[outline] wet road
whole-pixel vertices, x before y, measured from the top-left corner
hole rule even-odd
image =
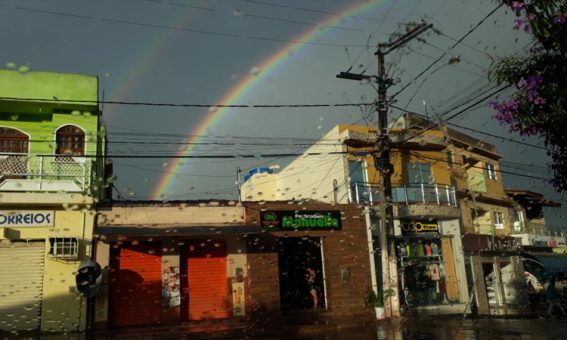
[[[491,339],[498,340],[519,339],[523,340],[542,339],[567,339],[567,318],[507,319],[463,319],[458,317],[444,316],[409,318],[401,320],[379,322],[376,327],[350,328],[338,331],[326,332],[324,328],[320,329],[313,329],[302,334],[280,334],[273,336],[243,337],[251,339],[301,339],[364,340],[368,339],[379,340],[424,339],[447,340],[464,340]]]

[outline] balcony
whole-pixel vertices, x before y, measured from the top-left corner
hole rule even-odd
[[[21,192],[44,192],[48,191],[61,192],[86,192],[90,186],[92,162],[90,158],[84,157],[20,154],[8,153],[0,153],[0,191]]]
[[[415,204],[421,203],[426,204],[444,205],[448,206],[457,207],[456,193],[454,187],[445,185],[431,184],[407,184],[403,186],[392,186],[392,202],[396,203]],[[366,204],[372,204],[380,202],[381,187],[380,186],[362,182],[357,182],[351,185],[349,198],[351,202]]]
[[[439,218],[457,218],[461,215],[457,203],[455,188],[451,186],[434,184],[423,184],[408,184],[401,186],[393,186],[392,191],[392,202],[396,204],[394,209],[398,218],[424,218],[428,217]],[[351,185],[349,196],[350,203],[368,204],[372,205],[380,202],[381,187],[370,183],[356,182]]]

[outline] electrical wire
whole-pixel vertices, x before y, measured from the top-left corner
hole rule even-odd
[[[209,108],[304,108],[353,107],[357,107],[370,105],[374,105],[374,102],[358,103],[345,103],[323,104],[244,104],[240,105],[236,104],[185,104],[161,102],[145,102],[125,101],[93,100],[56,99],[42,98],[1,97],[0,97],[0,100],[21,101],[26,101],[52,103],[71,103],[94,104],[126,105],[133,106],[169,107]]]
[[[436,59],[429,65],[419,73],[409,82],[405,85],[392,96],[391,97],[392,99],[396,97],[400,94],[411,85],[418,79],[428,71],[436,64],[450,51],[459,44],[466,38],[471,34],[481,25],[493,14],[504,5],[501,2],[499,5],[485,16],[475,25],[470,29],[459,39],[451,45],[449,49],[445,51]]]

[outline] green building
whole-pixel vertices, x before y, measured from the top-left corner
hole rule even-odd
[[[101,184],[104,178],[104,130],[101,124],[101,114],[98,104],[98,80],[96,76],[45,72],[22,72],[0,69],[0,332],[58,332],[83,331],[87,326],[87,301],[76,291],[75,272],[81,262],[91,258],[92,233],[95,215],[94,205],[105,196]]]

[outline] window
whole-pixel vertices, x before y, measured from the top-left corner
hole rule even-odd
[[[24,133],[12,128],[0,127],[0,153],[21,153],[28,154],[28,149],[29,137]]]
[[[490,163],[486,163],[486,167],[488,178],[491,180],[495,180],[497,179],[496,174],[495,167],[494,165]]]
[[[494,225],[496,229],[503,229],[504,227],[504,223],[503,216],[502,212],[495,212],[493,213],[494,221]]]
[[[50,245],[50,249],[49,253],[51,257],[57,258],[74,259],[78,258],[78,239],[73,237],[53,237],[49,239]]]
[[[58,129],[56,135],[56,155],[77,156],[84,156],[85,135],[84,131],[78,127],[70,125],[66,125]]]
[[[414,163],[410,162],[408,165],[408,183],[414,183],[412,184],[423,183],[432,183],[433,181],[432,172],[430,163]]]
[[[453,160],[453,153],[450,151],[448,151],[447,154],[447,159],[448,167],[452,168],[454,163]]]
[[[516,232],[520,232],[524,230],[524,225],[523,220],[524,222],[522,211],[518,209],[514,209],[514,231]]]

